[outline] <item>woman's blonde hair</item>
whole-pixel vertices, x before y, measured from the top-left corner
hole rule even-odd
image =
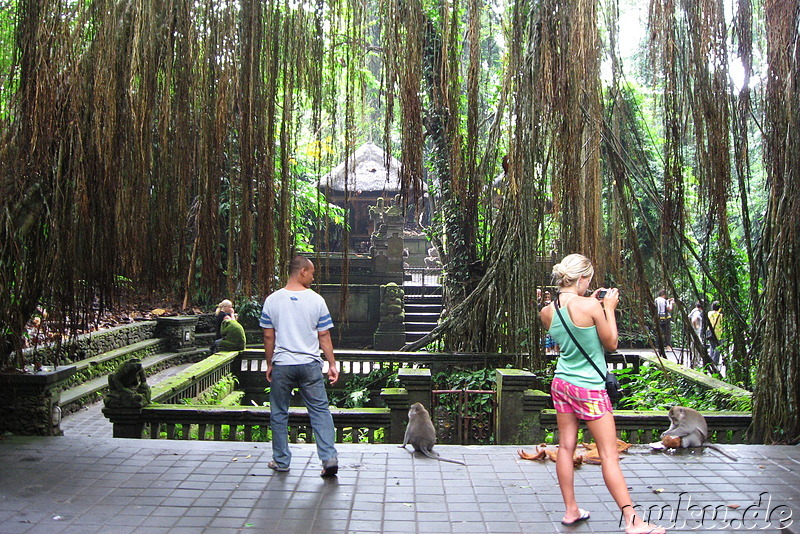
[[[221,312],[223,307],[233,307],[233,305],[232,301],[228,299],[225,299],[219,303],[215,312],[217,314]]]
[[[592,265],[588,258],[580,254],[571,254],[563,258],[561,262],[553,266],[552,273],[552,279],[554,283],[560,287],[567,287],[572,285],[581,277],[591,277],[595,273]]]

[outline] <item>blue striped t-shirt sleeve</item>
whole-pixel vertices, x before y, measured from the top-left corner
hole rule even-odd
[[[259,324],[261,328],[274,328],[272,321],[268,314],[267,315],[266,311],[262,311],[262,313],[260,317]]]
[[[317,328],[318,331],[322,331],[333,327],[332,319],[330,313],[329,313],[319,318]]]

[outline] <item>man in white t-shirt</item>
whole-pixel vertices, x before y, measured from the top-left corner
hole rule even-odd
[[[333,323],[324,299],[310,288],[314,278],[314,264],[304,256],[295,256],[290,265],[289,279],[285,287],[268,296],[263,306],[260,323],[264,333],[264,343],[267,368],[266,376],[270,384],[270,398],[273,459],[268,463],[271,469],[281,472],[288,471],[291,458],[288,442],[288,413],[292,389],[299,388],[303,401],[307,408],[319,456],[323,466],[321,477],[334,476],[338,471],[338,461],[335,446],[335,429],[330,411],[322,370],[321,349],[329,365],[328,376],[331,385],[336,383],[339,376],[330,333]]]
[[[664,345],[667,350],[671,350],[671,314],[674,304],[674,298],[667,299],[667,293],[666,289],[661,289],[658,294],[655,300],[655,304],[657,309],[658,319]]]
[[[697,336],[701,341],[704,339],[703,332],[703,325],[704,319],[703,315],[704,307],[702,301],[697,301],[694,308],[691,311],[688,316],[690,323]]]

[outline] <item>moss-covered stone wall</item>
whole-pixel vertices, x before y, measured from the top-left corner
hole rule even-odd
[[[35,360],[46,365],[66,365],[154,337],[156,321],[141,321],[79,336],[73,340],[61,343],[52,343],[25,350],[23,354],[26,363],[31,363]]]

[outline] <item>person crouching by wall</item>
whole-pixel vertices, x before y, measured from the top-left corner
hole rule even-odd
[[[216,327],[216,337],[210,348],[211,352],[244,350],[246,343],[246,338],[244,329],[239,322],[232,303],[229,299],[225,299],[217,306],[215,319]]]
[[[235,313],[232,301],[228,299],[223,299],[218,305],[215,312],[215,340],[219,340],[222,338],[221,327],[225,317],[229,316],[235,318]]]

